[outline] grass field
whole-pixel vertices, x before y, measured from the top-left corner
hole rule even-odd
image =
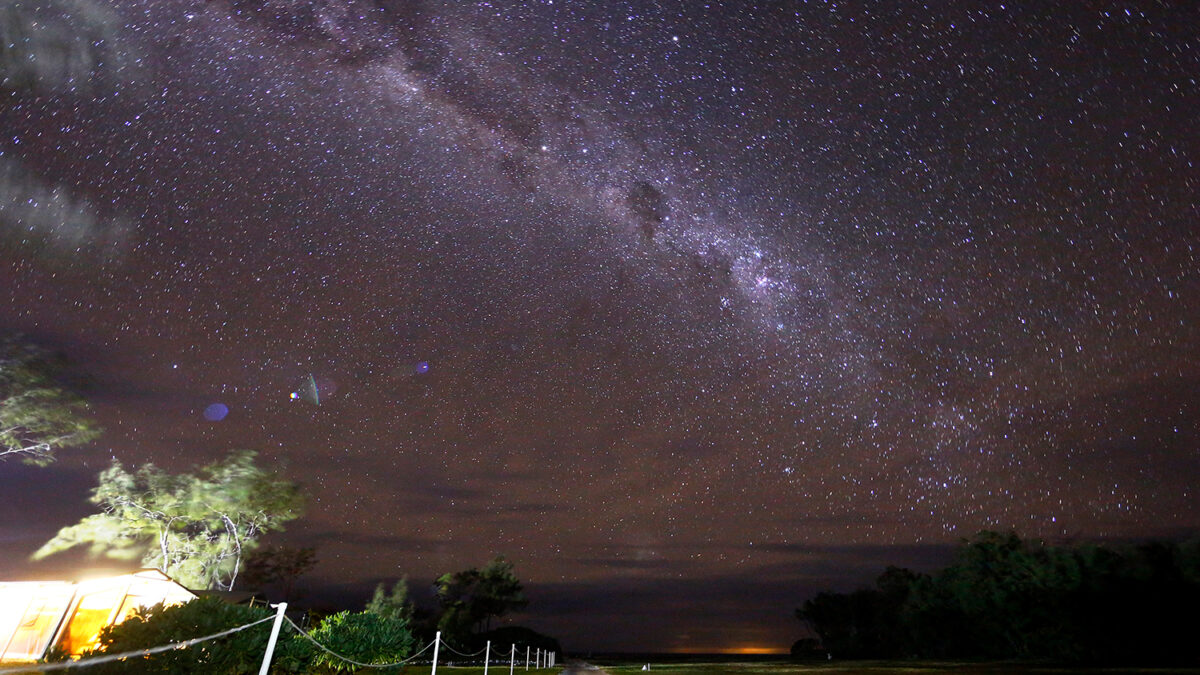
[[[649,656],[651,669],[648,675],[938,675],[951,673],[967,675],[1002,675],[1009,672],[1018,675],[1080,675],[1086,673],[1103,673],[1109,675],[1200,675],[1200,668],[1146,668],[1126,667],[1118,668],[1072,667],[1005,662],[929,662],[855,661],[802,664],[775,661],[743,662],[716,662],[656,663]],[[635,663],[598,658],[587,662],[611,675],[643,675],[642,667],[646,661]],[[458,667],[438,665],[438,675],[485,675],[482,667]],[[382,671],[396,675],[430,675],[430,666],[426,664]],[[560,664],[553,669],[529,670],[528,675],[557,675],[565,666]],[[508,664],[489,666],[488,675],[508,675]],[[514,675],[524,675],[525,671],[522,663],[515,668]]]
[[[1143,673],[1165,675],[1200,675],[1200,668],[1115,668],[1069,667],[1003,662],[980,663],[976,662],[923,662],[861,661],[802,664],[784,663],[744,662],[654,664],[650,661],[650,675],[868,675],[961,673],[967,675],[1000,675],[1004,673],[1013,673],[1021,675],[1037,675],[1095,673],[1126,674]],[[611,675],[644,675],[640,664],[607,663],[600,660],[594,663]]]

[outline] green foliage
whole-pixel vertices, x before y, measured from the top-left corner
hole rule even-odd
[[[411,651],[414,640],[405,620],[385,617],[370,611],[355,613],[344,611],[326,617],[317,628],[310,633],[314,639],[332,651],[354,661],[371,664],[390,664],[403,660]],[[355,670],[355,666],[318,649],[315,655],[315,663],[336,671]],[[295,640],[304,640],[299,636]]]
[[[479,575],[479,588],[476,597],[476,609],[474,613],[482,618],[485,623],[489,623],[491,618],[503,616],[509,612],[522,609],[529,604],[524,594],[522,585],[515,575],[514,565],[502,556],[498,556],[484,566]]]
[[[156,568],[188,587],[232,590],[240,570],[243,557],[256,547],[261,534],[278,529],[301,514],[304,498],[295,484],[255,465],[253,452],[243,451],[207,466],[194,474],[169,474],[150,464],[130,474],[118,461],[102,473],[90,501],[102,507],[102,512],[83,518],[79,523],[64,528],[33,555],[37,559],[80,545],[87,545],[91,554],[129,560],[140,559],[143,565]]]
[[[469,609],[465,603],[458,602],[444,607],[437,623],[437,628],[441,633],[443,640],[461,650],[467,648],[472,635],[475,622]]]
[[[513,610],[524,608],[529,603],[524,595],[522,586],[515,574],[513,564],[499,555],[481,569],[472,568],[458,572],[442,574],[435,583],[437,597],[443,611],[438,627],[449,641],[464,645],[476,629],[486,630],[492,618],[499,617]]]
[[[185,604],[165,607],[158,605],[117,625],[106,628],[101,634],[99,648],[84,657],[140,650],[209,635],[273,616],[275,612],[267,608],[231,604],[215,597],[201,597]],[[257,672],[261,664],[273,622],[268,621],[251,628],[184,649],[174,649],[145,657],[92,666],[86,670],[97,675],[158,674],[232,675]],[[304,642],[280,638],[276,646],[272,660],[271,673],[305,673],[312,657],[311,650]]]
[[[371,600],[364,610],[388,618],[397,619],[403,621],[407,624],[413,617],[414,607],[409,595],[407,575],[395,583],[390,594],[387,593],[383,583],[378,584]]]
[[[1200,627],[1194,608],[1200,600],[1200,546],[1195,542],[1180,544],[1160,542],[1113,548],[1099,546],[1053,547],[1020,539],[1013,533],[983,532],[959,548],[955,563],[931,577],[890,568],[873,587],[848,594],[822,593],[805,602],[796,615],[821,637],[822,643],[834,656],[846,658],[891,658],[915,656],[934,658],[1046,659],[1066,662],[1167,664],[1196,662],[1190,645]]]
[[[57,449],[88,443],[101,432],[92,420],[87,403],[80,397],[59,387],[55,381],[57,365],[43,350],[12,339],[0,341],[0,459],[19,458],[30,464],[45,465],[54,461]]]

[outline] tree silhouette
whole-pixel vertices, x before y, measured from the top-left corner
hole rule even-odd
[[[796,614],[821,638],[822,645],[835,657],[890,657],[1035,659],[1088,664],[1197,664],[1192,643],[1200,625],[1194,606],[1200,601],[1200,540],[1180,543],[1155,541],[1123,546],[1082,545],[1057,547],[1020,539],[1015,533],[983,532],[960,546],[953,564],[930,577],[890,567],[872,587],[846,594],[823,592],[805,602]]]
[[[515,574],[513,564],[502,556],[498,556],[481,569],[473,568],[453,573],[442,574],[435,583],[437,598],[443,610],[438,626],[444,634],[465,644],[471,633],[486,630],[490,625],[491,619],[522,608],[527,605],[522,586]]]
[[[296,548],[285,546],[274,546],[252,551],[246,558],[243,575],[244,582],[252,586],[277,585],[284,601],[292,601],[296,581],[315,566],[317,561],[315,547]]]

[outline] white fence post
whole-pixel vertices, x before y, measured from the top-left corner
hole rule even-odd
[[[486,644],[485,651],[484,671],[484,675],[488,675],[488,670],[490,658],[490,640],[488,640]]]
[[[526,650],[525,661],[525,670],[528,671],[529,669],[530,652],[530,648],[527,644]]]
[[[285,615],[287,605],[286,601],[276,604],[277,612],[260,669],[259,675],[267,675],[269,667],[277,640],[280,628]]]
[[[513,675],[513,671],[515,662],[515,644],[513,644],[511,648],[510,659],[510,674],[508,675]]]
[[[441,640],[440,639],[440,631],[437,631],[435,637],[434,651],[433,658],[432,666],[431,675],[436,675],[436,670],[437,666],[439,649]]]

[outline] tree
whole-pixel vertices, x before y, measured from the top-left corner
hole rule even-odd
[[[476,613],[484,625],[485,630],[490,628],[492,618],[499,618],[509,612],[522,609],[529,604],[524,594],[522,585],[515,575],[514,564],[500,555],[483,567],[480,573],[480,587],[478,596]]]
[[[1052,546],[1019,538],[1015,533],[982,532],[959,546],[954,563],[931,576],[890,567],[872,588],[845,594],[823,592],[805,602],[797,614],[835,656],[885,657],[1033,659],[1082,664],[1190,664],[1195,662],[1194,635],[1200,631],[1200,617],[1192,610],[1200,601],[1200,542],[1150,542],[1116,547],[1094,544],[1079,546]]]
[[[90,501],[102,507],[102,512],[83,518],[79,523],[61,529],[57,535],[33,554],[36,560],[79,545],[88,545],[90,554],[130,560],[140,558],[141,564],[158,569],[188,587],[232,590],[246,555],[257,546],[259,537],[267,532],[281,529],[285,523],[301,515],[304,499],[296,484],[254,465],[255,453],[244,450],[200,469],[196,474],[169,474],[150,464],[130,474],[118,461],[102,473]]]
[[[822,646],[819,640],[815,638],[801,638],[794,642],[790,649],[789,655],[792,661],[807,661],[824,660],[828,658],[828,654]]]
[[[386,592],[384,583],[379,583],[370,602],[366,606],[365,611],[371,612],[387,618],[399,619],[407,623],[411,620],[414,610],[413,604],[409,596],[409,589],[406,575],[394,584],[390,595]]]
[[[464,646],[476,622],[474,608],[479,585],[479,570],[474,567],[459,572],[442,574],[435,582],[436,595],[442,610],[437,626],[447,641]]]
[[[60,366],[42,350],[14,339],[0,340],[0,459],[19,458],[29,464],[44,465],[54,462],[56,449],[89,443],[101,432],[91,418],[88,405],[81,397],[58,386],[54,379]]]
[[[472,568],[454,573],[447,573],[438,578],[435,584],[438,601],[444,611],[438,628],[454,639],[464,640],[477,629],[486,630],[492,618],[502,616],[512,610],[519,610],[528,604],[521,584],[516,577],[513,564],[502,556],[498,556],[481,569]]]
[[[243,575],[245,583],[257,586],[277,584],[284,601],[290,601],[297,579],[315,566],[317,561],[314,547],[295,548],[286,546],[274,546],[253,551],[246,557]]]

